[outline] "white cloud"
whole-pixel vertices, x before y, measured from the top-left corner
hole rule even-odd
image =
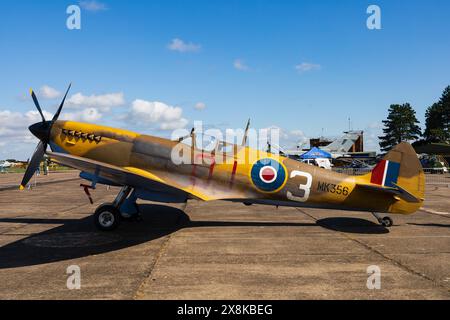
[[[173,51],[184,52],[198,52],[201,50],[201,46],[193,43],[186,43],[182,40],[178,38],[176,38],[172,40],[172,42],[168,45],[168,49]]]
[[[275,125],[273,125],[268,127],[259,129],[250,127],[248,142],[249,146],[253,148],[266,151],[268,146],[267,142],[271,142],[272,152],[276,152],[282,150],[291,150],[295,149],[299,146],[301,148],[306,145],[309,140],[307,136],[300,130],[287,130]],[[225,129],[225,137],[237,137],[234,139],[225,139],[229,142],[236,143],[241,143],[246,128],[241,128],[239,129]]]
[[[202,102],[199,102],[195,104],[194,108],[197,110],[204,110],[206,108],[206,104]]]
[[[182,118],[179,119],[170,121],[171,122],[162,122],[160,125],[160,129],[163,130],[175,130],[185,128],[189,120]]]
[[[61,92],[47,85],[45,85],[41,87],[39,91],[39,98],[48,99],[55,99],[60,97],[61,96]]]
[[[93,12],[104,11],[108,9],[107,6],[103,3],[93,0],[91,1],[80,1],[79,4],[82,9]]]
[[[127,117],[129,121],[136,123],[148,125],[158,125],[158,128],[162,130],[173,130],[183,128],[188,124],[188,120],[182,117],[183,110],[179,107],[170,106],[161,102],[154,102],[137,99],[132,104],[131,110]]]
[[[30,157],[38,141],[31,133],[28,128],[31,125],[42,121],[39,111],[15,112],[8,110],[0,110],[0,158],[15,158],[25,160]],[[101,113],[94,108],[86,108],[86,109],[71,113],[63,113],[60,118],[75,121],[94,122],[101,118]],[[44,110],[43,112],[46,119],[51,119],[54,115]]]
[[[98,109],[94,108],[90,107],[92,108],[86,108],[80,111],[79,111],[72,113],[66,113],[62,114],[61,119],[69,120],[73,121],[88,122],[93,123],[99,120],[103,117],[103,115]]]
[[[289,132],[291,133],[290,134],[294,136],[296,136],[303,137],[304,135],[303,131],[301,130],[293,130]]]
[[[321,65],[319,64],[310,63],[306,62],[302,62],[301,64],[295,66],[295,69],[300,73],[304,73],[304,72],[320,70],[321,69]]]
[[[294,139],[298,142],[299,141],[305,142],[308,141],[308,138],[302,130],[292,130],[288,132],[288,137],[290,137]]]
[[[33,124],[42,121],[40,114],[36,111],[29,111],[25,113],[15,112],[7,110],[0,110],[0,142],[4,145],[22,143],[26,143],[35,142],[36,140],[29,131],[28,127]],[[46,119],[50,119],[54,116],[52,114],[44,110],[43,112]]]
[[[65,119],[73,121],[88,122],[92,123],[96,122],[102,118],[104,114],[110,112],[112,108],[125,105],[124,93],[111,93],[100,95],[93,94],[88,96],[81,93],[76,93],[69,98],[66,103],[66,109],[73,109],[76,111],[70,112],[66,112],[62,114],[61,119]]]
[[[369,130],[370,129],[380,130],[381,133],[381,131],[384,127],[383,123],[381,122],[373,121],[375,122],[370,123],[368,126]]]
[[[249,68],[245,63],[244,61],[240,59],[236,59],[233,63],[234,68],[241,71],[248,71],[249,69]]]
[[[68,98],[66,106],[69,108],[96,108],[102,112],[108,112],[114,107],[120,106],[125,104],[124,95],[123,93],[112,93],[101,95],[94,95],[86,96],[81,93],[77,93]]]
[[[299,130],[287,130],[283,129],[275,125],[268,127],[261,130],[267,130],[268,134],[266,135],[273,138],[272,142],[273,144],[278,146],[285,150],[291,149],[295,149],[298,147],[302,148],[310,139],[305,135],[303,131]],[[278,138],[277,136],[272,134],[278,134]]]

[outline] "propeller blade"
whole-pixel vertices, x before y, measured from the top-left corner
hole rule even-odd
[[[35,105],[41,116],[42,120],[42,122],[45,122],[46,120],[44,116],[41,108],[37,98],[32,88],[31,90],[30,88],[30,92]]]
[[[47,144],[42,141],[40,141],[37,147],[27,168],[24,176],[20,186],[20,190],[24,190],[26,186],[32,177],[39,166],[42,159],[44,155],[46,149],[46,145]]]
[[[67,96],[69,91],[70,91],[71,85],[72,84],[70,84],[61,103],[57,111],[52,120],[51,125],[52,126],[57,119],[58,119],[65,102]]]

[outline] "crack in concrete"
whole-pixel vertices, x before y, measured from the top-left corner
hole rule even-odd
[[[156,256],[152,263],[150,264],[149,269],[145,272],[144,277],[135,293],[133,297],[133,300],[137,300],[142,298],[144,295],[144,289],[147,285],[149,281],[152,277],[154,271],[160,259],[163,255],[165,253],[166,249],[168,246],[169,240],[171,239],[171,235],[167,236],[166,236],[163,242],[160,247]]]
[[[332,230],[340,234],[346,238],[355,242],[369,251],[378,255],[396,266],[413,275],[417,276],[421,278],[430,281],[434,285],[444,289],[448,292],[450,290],[444,285],[443,285],[438,281],[430,277],[425,274],[420,272],[413,269],[407,265],[400,262],[386,255],[380,251],[362,241],[347,234],[341,231]],[[317,222],[319,220],[312,215],[299,208],[295,208],[300,212],[304,214],[312,219]]]
[[[174,234],[174,233],[165,237],[163,242],[161,245],[155,258],[144,275],[144,277],[134,295],[132,300],[138,300],[144,297],[144,289],[152,278],[152,276],[160,260],[165,253],[169,245],[169,242]],[[179,225],[181,221],[181,217],[179,217],[175,225]],[[187,203],[183,210],[185,213],[187,210]]]

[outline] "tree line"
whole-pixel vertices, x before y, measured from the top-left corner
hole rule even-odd
[[[379,137],[379,141],[380,147],[383,152],[389,151],[393,147],[403,141],[418,141],[422,136],[422,141],[426,143],[450,143],[450,86],[447,86],[444,90],[440,99],[428,108],[425,115],[425,129],[423,132],[419,126],[419,122],[416,117],[416,113],[412,106],[408,103],[400,104],[393,104],[389,107],[387,119],[383,121],[384,126],[383,131],[384,135]]]

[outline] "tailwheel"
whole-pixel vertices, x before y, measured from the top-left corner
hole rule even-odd
[[[107,203],[103,204],[96,209],[94,216],[94,221],[97,228],[102,231],[112,231],[117,228],[120,224],[121,216],[120,211],[112,204]]]
[[[387,228],[393,226],[393,220],[389,217],[385,216],[387,217],[383,217],[380,222],[382,226],[387,227]]]
[[[387,228],[392,227],[394,223],[392,219],[388,216],[384,216],[383,218],[380,214],[373,212],[372,213],[373,215],[382,226]]]

